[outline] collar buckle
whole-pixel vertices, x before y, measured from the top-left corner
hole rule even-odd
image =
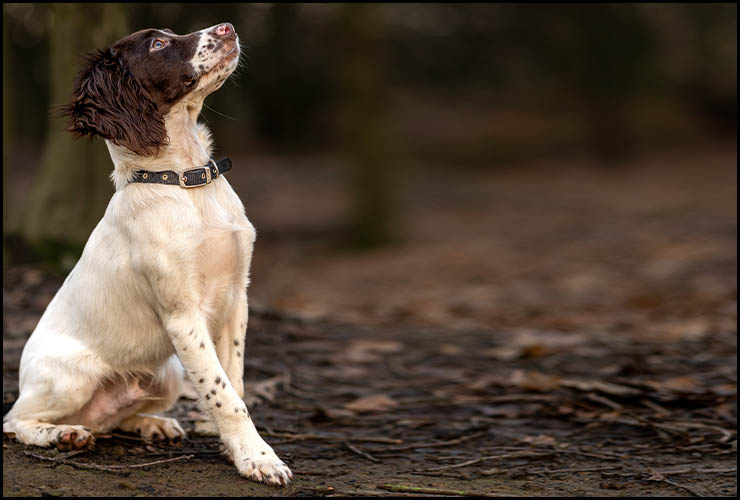
[[[199,186],[194,184],[190,185],[186,184],[187,178],[185,175],[186,172],[182,172],[184,173],[179,177],[179,184],[181,188],[183,188],[188,189],[197,187]]]
[[[211,169],[209,165],[204,167],[200,167],[195,169],[191,169],[183,172],[179,179],[179,183],[180,187],[187,189],[199,187],[211,183],[213,179]],[[199,182],[191,184],[187,184],[188,178],[188,174],[196,174],[195,178],[199,177],[206,182]]]

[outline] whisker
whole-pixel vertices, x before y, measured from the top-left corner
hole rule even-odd
[[[238,120],[237,118],[229,116],[219,112],[207,105],[208,104],[203,103],[203,106],[213,112],[225,118],[233,120]]]

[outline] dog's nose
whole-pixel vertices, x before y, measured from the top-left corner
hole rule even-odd
[[[224,23],[217,26],[213,31],[217,36],[229,39],[234,39],[236,35],[232,23]]]

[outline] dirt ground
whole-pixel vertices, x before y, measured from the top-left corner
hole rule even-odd
[[[736,145],[657,154],[625,166],[594,168],[586,160],[534,165],[495,172],[417,168],[399,174],[394,195],[399,212],[396,245],[368,253],[341,251],[328,242],[350,200],[331,161],[315,169],[286,168],[286,159],[254,157],[240,159],[230,177],[258,231],[250,290],[251,311],[245,375],[251,412],[260,432],[295,473],[295,482],[282,490],[249,482],[220,456],[218,439],[191,434],[182,444],[148,443],[122,432],[99,437],[96,449],[77,454],[22,447],[7,436],[3,440],[3,496],[420,496],[735,496],[737,492],[737,208]],[[3,399],[6,412],[17,396],[17,371],[22,346],[63,279],[28,266],[5,269],[3,284]],[[190,431],[196,418],[194,401],[183,398],[171,412]]]

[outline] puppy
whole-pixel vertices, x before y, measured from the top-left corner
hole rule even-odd
[[[181,36],[169,30],[149,29],[136,32],[89,57],[77,80],[73,103],[65,108],[73,133],[104,137],[114,165],[112,177],[116,190],[101,221],[91,234],[79,260],[43,314],[23,350],[20,366],[20,396],[4,419],[3,431],[30,445],[77,449],[93,446],[96,434],[118,428],[151,439],[178,439],[186,434],[176,420],[155,415],[170,408],[179,397],[185,369],[199,396],[199,406],[209,416],[241,475],[271,485],[287,485],[293,474],[258,434],[244,403],[243,360],[248,311],[246,292],[255,231],[245,215],[243,205],[223,174],[230,166],[230,161],[212,161],[210,132],[197,119],[206,96],[218,89],[237,67],[240,52],[239,39],[231,24],[225,23]]]

